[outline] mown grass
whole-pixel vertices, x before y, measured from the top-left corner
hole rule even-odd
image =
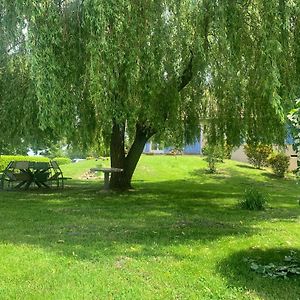
[[[251,271],[247,258],[252,258],[266,263],[280,261],[292,250],[300,254],[300,224],[299,187],[294,178],[279,180],[266,171],[260,171],[243,164],[229,161],[222,165],[218,174],[210,175],[205,172],[206,164],[201,158],[194,156],[143,156],[139,164],[133,182],[135,189],[123,194],[103,191],[101,178],[84,180],[80,176],[90,168],[99,165],[107,165],[109,161],[86,161],[63,166],[65,175],[73,177],[64,190],[41,190],[35,189],[25,192],[0,192],[0,283],[0,299],[268,299],[300,299],[300,278],[296,277],[289,280],[265,278]],[[271,196],[268,210],[256,212],[242,210],[235,205],[249,186],[254,186]]]

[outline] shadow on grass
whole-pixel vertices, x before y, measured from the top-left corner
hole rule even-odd
[[[123,250],[117,250],[120,248],[125,249],[131,245],[138,245],[142,251],[137,255],[150,255],[157,256],[162,255],[165,247],[180,244],[188,244],[194,241],[200,241],[204,243],[227,236],[255,234],[255,230],[250,226],[240,223],[240,218],[231,217],[234,210],[230,209],[225,213],[224,202],[232,196],[232,192],[211,192],[210,186],[203,188],[196,183],[184,181],[175,182],[141,183],[138,190],[125,193],[104,192],[99,189],[98,183],[93,182],[83,185],[68,186],[63,190],[35,190],[24,192],[8,192],[0,194],[0,225],[2,229],[0,236],[2,242],[18,244],[33,244],[57,252],[62,252],[66,255],[71,255],[76,247],[78,258],[87,259],[93,259],[96,251],[109,250],[107,256],[121,255]]]
[[[258,295],[261,299],[270,300],[279,299],[281,300],[300,299],[300,276],[296,275],[292,276],[287,279],[266,277],[251,270],[249,260],[253,260],[261,265],[265,265],[272,263],[277,266],[287,264],[284,260],[285,256],[290,256],[291,251],[295,252],[300,260],[300,249],[278,248],[264,249],[252,248],[235,253],[222,262],[218,266],[218,271],[226,278],[229,285],[233,287],[247,289],[251,295],[252,294]]]
[[[242,168],[247,169],[258,170],[262,170],[254,167],[254,166],[243,164],[237,164],[236,166]]]
[[[261,212],[249,212],[238,209],[233,201],[241,197],[241,188],[233,188],[226,179],[215,183],[208,182],[200,185],[197,181],[184,180],[157,182],[146,182],[138,184],[136,190],[125,193],[105,192],[99,188],[103,186],[97,181],[70,181],[70,185],[64,189],[38,190],[23,192],[4,192],[0,194],[0,222],[1,230],[0,237],[1,241],[7,243],[36,245],[63,255],[72,256],[75,248],[78,259],[95,260],[95,253],[106,253],[106,256],[114,256],[123,255],[126,250],[128,255],[141,256],[159,256],[164,254],[170,246],[188,244],[198,240],[205,244],[226,236],[252,235],[260,231],[253,224],[258,221],[280,218],[290,219],[295,218],[295,213],[291,214],[290,210],[282,211],[276,210]],[[137,245],[140,250],[134,253],[129,250],[133,245]]]
[[[263,172],[262,175],[268,179],[275,180],[290,180],[287,178],[283,178],[279,177],[276,175],[272,173],[267,172]]]
[[[196,169],[189,173],[191,176],[196,177],[202,177],[203,179],[203,176],[210,176],[213,178],[221,180],[223,179],[227,179],[230,177],[232,177],[227,173],[229,172],[226,172],[220,168],[221,169],[217,169],[216,172],[211,173],[209,169]]]

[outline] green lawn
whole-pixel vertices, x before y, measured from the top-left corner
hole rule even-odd
[[[264,277],[250,270],[248,259],[253,259],[264,264],[280,261],[293,250],[300,256],[300,207],[298,203],[300,189],[294,178],[279,180],[266,171],[256,170],[244,164],[228,161],[220,166],[220,173],[213,175],[205,174],[206,163],[198,156],[143,156],[138,166],[133,182],[135,190],[122,194],[101,191],[103,182],[102,178],[85,180],[80,176],[90,168],[99,165],[108,165],[108,161],[85,161],[64,166],[65,175],[73,177],[64,190],[42,190],[34,189],[24,192],[0,192],[0,299],[243,299],[292,300],[300,299],[300,276],[285,280]],[[236,206],[237,200],[242,198],[245,189],[254,186],[270,195],[269,209],[259,212],[244,211]]]

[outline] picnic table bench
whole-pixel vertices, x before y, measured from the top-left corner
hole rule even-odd
[[[110,174],[113,173],[118,173],[123,172],[123,169],[117,168],[91,168],[90,170],[91,172],[95,172],[100,171],[104,173],[104,189],[107,190],[109,189],[109,184]]]
[[[56,182],[57,187],[61,186],[63,189],[64,185],[64,180],[69,178],[64,177],[62,172],[59,166],[56,161],[44,162],[22,161],[11,161],[7,166],[1,173],[1,186],[2,190],[5,189],[5,184],[9,188],[19,189],[24,188],[26,191],[33,183],[40,188],[43,187],[50,188],[53,182]]]

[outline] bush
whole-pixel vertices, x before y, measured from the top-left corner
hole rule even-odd
[[[86,160],[91,160],[96,159],[92,156],[88,156],[87,155]]]
[[[282,153],[276,153],[271,156],[268,161],[275,175],[281,178],[283,178],[288,170],[289,166],[289,158],[286,154]]]
[[[265,206],[268,198],[267,195],[261,192],[254,188],[250,188],[245,191],[244,199],[240,200],[239,203],[241,207],[241,208],[251,210],[261,210],[265,209]]]
[[[294,171],[295,174],[297,178],[300,178],[300,166],[298,166]]]
[[[254,145],[245,145],[244,148],[250,164],[251,164],[256,168],[261,169],[259,168],[264,167],[268,166],[268,158],[271,154],[273,152],[272,147],[273,146],[262,144],[258,144]]]
[[[27,161],[44,162],[48,162],[49,160],[48,158],[37,156],[31,156],[13,155],[0,155],[0,171],[3,171],[7,166],[10,161]]]
[[[71,163],[71,159],[67,157],[56,157],[52,159],[58,163],[58,165],[62,165]]]
[[[182,149],[175,148],[171,150],[167,153],[165,154],[170,155],[175,155],[173,156],[179,155],[183,155],[183,153]]]

